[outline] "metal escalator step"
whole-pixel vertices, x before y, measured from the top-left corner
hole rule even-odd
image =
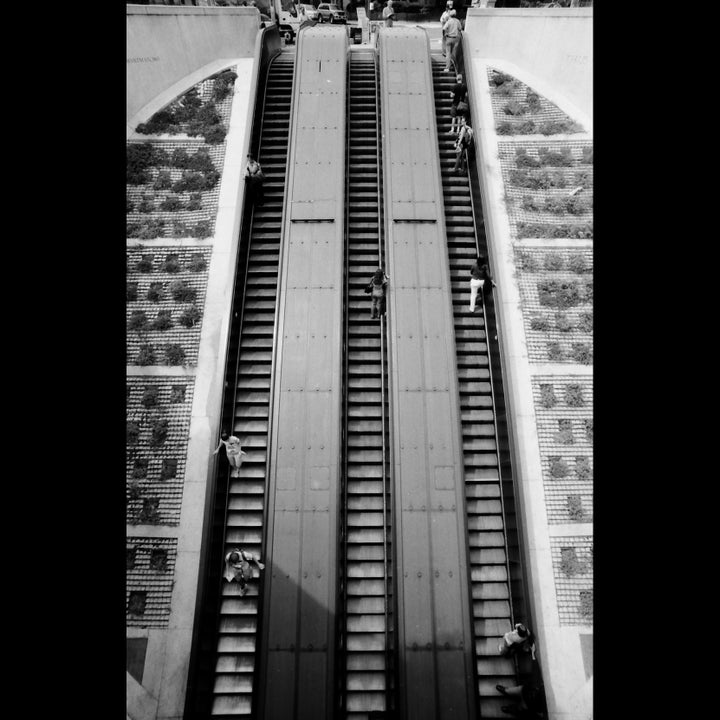
[[[211,715],[226,715],[237,716],[250,715],[251,711],[251,697],[249,694],[245,695],[221,695],[214,697],[211,710]]]

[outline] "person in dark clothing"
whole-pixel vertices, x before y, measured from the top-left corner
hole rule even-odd
[[[245,175],[246,181],[249,187],[251,197],[256,205],[264,205],[264,174],[260,165],[252,154],[248,154]]]
[[[485,281],[489,281],[494,287],[496,284],[492,278],[486,261],[483,255],[479,255],[475,264],[471,267],[470,272],[471,276],[470,283],[470,288],[471,292],[470,299],[470,312],[475,312],[476,302],[479,290],[484,290]]]
[[[522,623],[516,623],[514,629],[504,634],[502,645],[499,646],[499,654],[505,656],[511,656],[520,651],[529,652],[532,654],[532,659],[535,660],[535,645],[533,633]]]
[[[520,718],[537,720],[546,717],[545,712],[542,689],[538,685],[526,684],[508,687],[498,684],[495,688],[503,695],[517,700],[517,704],[502,706],[501,711],[506,714]]]
[[[385,274],[382,268],[378,268],[373,275],[372,279],[365,288],[365,292],[371,294],[372,302],[371,315],[371,319],[375,319],[385,314],[385,298],[387,283],[389,278]]]
[[[467,107],[467,87],[463,80],[462,74],[458,74],[451,95],[452,99],[450,112],[451,118],[451,126],[448,134],[455,134],[460,132],[460,120],[461,116],[465,116],[465,112],[459,111],[458,106],[463,102],[462,108]]]
[[[460,130],[455,144],[456,160],[453,170],[454,173],[466,173],[465,166],[466,154],[472,149],[473,145],[474,131],[464,115],[460,115],[459,110]]]

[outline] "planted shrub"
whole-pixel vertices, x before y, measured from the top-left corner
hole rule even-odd
[[[516,134],[535,134],[537,131],[537,127],[534,121],[528,119],[520,123],[516,127]]]
[[[530,326],[532,330],[541,331],[546,331],[550,329],[550,322],[547,316],[543,315],[536,315],[530,318]]]
[[[160,310],[152,324],[152,329],[155,330],[163,331],[171,328],[173,324],[170,310]]]
[[[147,328],[148,322],[145,311],[141,310],[136,310],[132,312],[127,325],[129,331],[140,331]]]
[[[185,206],[186,209],[190,211],[196,211],[201,209],[202,207],[201,197],[200,193],[191,193],[188,201]]]
[[[158,405],[159,399],[159,387],[152,385],[145,387],[141,401],[142,405],[147,408],[152,407]]]
[[[582,147],[582,162],[585,164],[593,164],[594,151],[594,147]]]
[[[585,431],[588,442],[593,443],[593,427],[594,423],[593,419],[585,419],[584,422]]]
[[[566,404],[571,407],[581,407],[585,405],[582,386],[578,384],[569,384],[565,386],[564,398]]]
[[[528,90],[526,96],[526,102],[531,112],[534,113],[540,112],[542,108],[540,100],[540,96],[532,90]]]
[[[161,267],[162,272],[173,273],[171,274],[177,273],[181,270],[181,266],[178,259],[180,257],[176,254],[168,254],[166,258]]]
[[[537,286],[540,305],[542,305],[564,309],[578,305],[582,302],[582,298],[580,290],[580,284],[576,281],[547,280],[538,282]]]
[[[542,165],[557,166],[563,166],[568,167],[573,165],[573,160],[569,148],[565,147],[561,152],[551,151],[547,148],[539,148],[538,151],[539,158]]]
[[[577,495],[567,496],[567,507],[569,520],[580,521],[585,518],[585,514],[582,505],[581,496]]]
[[[152,272],[153,268],[153,262],[154,256],[151,254],[143,254],[138,262],[135,267],[136,272],[144,273],[148,273]]]
[[[496,88],[506,83],[511,83],[515,81],[513,76],[507,74],[499,71],[495,71],[491,77],[490,81]]]
[[[554,388],[552,384],[540,384],[540,402],[542,406],[547,409],[554,407],[556,405],[557,401],[556,397],[554,393]]]
[[[591,479],[592,475],[592,470],[589,463],[589,458],[585,457],[577,457],[575,460],[575,473],[579,480],[587,480]]]
[[[169,287],[169,291],[174,300],[178,302],[193,302],[196,298],[198,291],[184,280],[176,280],[171,283]]]
[[[548,342],[547,345],[547,349],[548,359],[552,362],[559,362],[563,360],[564,356],[560,343],[556,342]]]
[[[529,113],[529,107],[515,100],[511,100],[506,103],[503,109],[504,113],[508,115],[517,116]]]
[[[185,268],[193,272],[200,272],[206,269],[207,265],[205,258],[200,254],[198,253],[193,255],[190,261]]]
[[[193,236],[199,238],[203,238],[210,237],[212,234],[211,226],[209,221],[199,221],[194,227],[194,231]]]
[[[521,205],[522,209],[529,211],[537,211],[541,208],[536,204],[534,197],[528,195],[524,195],[521,201]]]
[[[588,303],[592,303],[594,295],[593,294],[594,284],[592,280],[590,280],[585,282],[583,287],[584,291],[584,301]]]
[[[183,171],[181,178],[176,181],[172,186],[172,190],[177,193],[203,190],[207,188],[205,174],[193,171]]]
[[[165,364],[169,366],[177,366],[184,365],[185,361],[185,350],[178,344],[169,344],[164,347]]]
[[[136,301],[138,296],[138,282],[132,282],[131,283],[127,283],[126,288],[126,301]]]
[[[584,590],[579,592],[579,611],[580,615],[591,620],[593,616],[593,590]]]
[[[169,421],[165,418],[153,418],[150,428],[151,432],[151,438],[150,443],[154,446],[162,445],[166,441],[169,429]]]
[[[189,237],[191,234],[190,228],[186,222],[180,221],[174,221],[171,229],[171,233],[172,237],[176,238]]]
[[[132,200],[129,196],[126,196],[126,213],[130,213],[134,211],[135,206]]]
[[[222,72],[214,79],[213,86],[213,99],[216,101],[220,101],[229,95],[232,90],[233,84],[238,75],[232,71],[227,70]]]
[[[147,343],[141,346],[137,355],[136,358],[135,364],[142,366],[146,366],[156,364],[156,359],[153,344]]]
[[[152,282],[149,287],[146,294],[146,299],[153,302],[158,302],[162,299],[163,295],[163,284],[160,282]]]
[[[143,194],[142,198],[137,208],[138,212],[143,213],[148,213],[153,212],[155,208],[154,203],[154,196]]]
[[[538,127],[538,132],[544,135],[565,134],[569,134],[583,131],[582,128],[578,124],[573,121],[551,121],[540,124]]]
[[[550,186],[561,189],[565,188],[567,185],[567,179],[565,175],[562,171],[555,171],[550,174]]]
[[[170,399],[170,403],[181,403],[185,401],[185,386],[181,385],[175,385],[171,387]]]
[[[168,195],[160,204],[160,210],[165,211],[170,211],[172,212],[181,210],[185,207],[183,203],[180,198],[176,195]]]
[[[177,470],[178,460],[173,458],[174,459],[165,458],[162,462],[160,477],[161,481],[162,480],[170,479],[176,477]]]
[[[586,261],[583,255],[575,253],[571,253],[567,262],[567,269],[578,274],[582,274],[589,271]]]
[[[173,113],[168,109],[163,109],[154,114],[146,123],[139,124],[136,128],[136,132],[143,134],[160,134],[169,131],[174,123]]]
[[[187,328],[191,328],[198,323],[202,316],[201,311],[194,305],[182,312],[182,314],[178,317],[178,323]]]
[[[184,148],[179,147],[174,149],[172,155],[170,159],[170,164],[174,167],[182,169],[185,169],[189,167],[189,162],[190,158],[187,152]]]
[[[496,88],[497,94],[501,96],[508,97],[514,93],[518,86],[517,81],[513,80],[504,84]]]
[[[574,438],[571,430],[562,430],[555,433],[555,442],[559,444],[574,444]]]
[[[555,325],[557,330],[561,332],[569,332],[573,330],[575,326],[568,317],[566,313],[556,313],[555,318]]]
[[[158,190],[163,190],[170,189],[173,185],[171,177],[171,173],[168,171],[160,171],[155,179],[153,183],[153,189]]]
[[[578,215],[587,212],[590,206],[588,202],[576,196],[573,196],[565,199],[565,207],[567,213]]]
[[[593,349],[588,343],[573,343],[571,350],[571,356],[577,363],[589,365],[593,363]]]
[[[143,506],[138,515],[137,518],[138,523],[145,524],[156,524],[160,522],[160,516],[159,507],[160,499],[155,497],[143,499]]]
[[[188,164],[188,169],[207,174],[217,173],[217,170],[207,150],[201,149],[189,157]]]
[[[529,155],[525,152],[517,153],[515,160],[516,167],[520,168],[525,167],[536,168],[540,166],[539,160]]]
[[[140,224],[135,222],[133,223],[126,223],[126,238],[133,238],[138,237],[140,230]]]
[[[153,549],[151,552],[149,562],[149,569],[156,571],[165,571],[167,568],[167,560],[168,554],[166,549]]]
[[[126,182],[129,184],[142,184],[149,181],[149,169],[154,163],[155,154],[151,143],[131,143],[126,146]]]
[[[546,270],[553,271],[558,271],[563,269],[564,265],[564,259],[561,253],[555,252],[547,252],[544,257],[544,266]]]
[[[521,269],[527,272],[536,272],[539,268],[539,264],[537,258],[534,254],[521,251],[517,253],[517,261]]]
[[[568,577],[573,577],[574,575],[581,574],[585,572],[584,564],[580,562],[577,556],[575,547],[561,548],[561,557],[560,570]]]
[[[152,218],[146,220],[141,224],[141,228],[138,237],[142,239],[152,239],[164,236],[165,221],[160,218]]]
[[[578,329],[583,332],[588,333],[593,333],[593,312],[582,312],[579,316],[578,325]]]
[[[134,445],[138,443],[140,432],[140,426],[138,422],[134,421],[127,421],[126,426],[126,445]]]
[[[550,465],[550,472],[551,476],[557,478],[561,478],[566,477],[569,473],[569,468],[566,462],[562,458],[558,457],[549,457]]]
[[[126,488],[127,492],[127,501],[129,502],[138,500],[141,496],[141,492],[139,483],[131,481],[127,484]]]
[[[146,458],[137,458],[134,463],[134,467],[132,473],[132,477],[136,479],[141,479],[146,478],[148,469],[149,460]]]
[[[501,122],[496,125],[496,133],[499,135],[515,135],[515,125],[511,123],[507,122]]]

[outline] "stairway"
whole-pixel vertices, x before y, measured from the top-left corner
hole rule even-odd
[[[343,717],[366,720],[370,711],[385,711],[392,708],[393,641],[389,470],[387,439],[387,380],[383,346],[384,321],[370,319],[371,299],[362,291],[381,262],[379,190],[380,178],[378,132],[377,76],[374,52],[350,52],[349,81],[348,184],[345,393],[345,472],[343,530],[344,565],[343,569],[344,635],[344,686],[341,690]]]
[[[258,158],[265,175],[265,204],[254,207],[250,235],[238,347],[234,402],[232,410],[232,433],[240,438],[243,450],[247,453],[238,478],[230,478],[225,516],[225,539],[222,555],[239,546],[265,561],[262,544],[263,536],[272,362],[281,229],[288,148],[289,120],[295,52],[285,50],[272,61],[268,71],[259,142]],[[256,639],[258,627],[258,572],[256,568],[246,595],[241,597],[239,584],[223,581],[220,607],[211,713],[213,717],[226,718],[251,715],[253,707],[253,690],[256,666]]]
[[[433,56],[432,67],[444,202],[448,253],[451,278],[461,414],[470,570],[473,606],[474,641],[480,715],[485,718],[508,717],[499,709],[508,702],[495,689],[495,684],[516,685],[516,668],[514,660],[498,656],[498,648],[504,633],[512,629],[513,620],[508,573],[508,558],[494,413],[484,312],[478,296],[478,308],[474,314],[469,313],[469,271],[477,256],[478,241],[474,229],[471,193],[467,172],[458,175],[452,172],[455,161],[454,135],[449,135],[451,94],[455,81],[455,73],[443,73],[444,63],[438,56]],[[514,525],[514,519],[506,516],[506,520]]]

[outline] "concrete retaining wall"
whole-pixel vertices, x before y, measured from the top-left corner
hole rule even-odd
[[[593,60],[593,8],[551,9],[468,9],[465,29],[464,48],[466,63],[471,59],[483,59],[491,65],[493,59],[506,62],[499,67],[525,82],[525,73],[532,73],[533,81],[528,83],[538,92],[587,124],[593,113],[593,84],[592,80]]]
[[[132,117],[142,121],[201,79],[222,68],[222,59],[228,58],[226,65],[239,58],[252,58],[260,22],[258,9],[254,8],[178,7],[129,5],[127,9],[127,79],[126,117],[129,122]],[[187,82],[178,86],[187,77]]]

